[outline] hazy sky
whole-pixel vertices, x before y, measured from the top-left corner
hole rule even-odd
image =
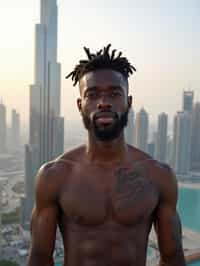
[[[195,93],[195,101],[200,101],[200,9],[200,1],[196,0],[141,1],[129,0],[82,0],[76,1],[58,0],[59,12],[58,37],[58,60],[62,65],[62,113],[68,120],[79,119],[79,114],[76,110],[76,99],[78,95],[78,88],[72,86],[71,80],[65,80],[65,75],[71,71],[80,58],[86,58],[82,47],[86,46],[96,51],[104,45],[112,43],[114,48],[120,49],[135,66],[138,72],[130,80],[131,93],[134,98],[134,107],[137,112],[143,105],[150,114],[150,120],[155,121],[159,113],[163,111],[168,113],[171,121],[176,111],[181,109],[183,89],[193,89]],[[8,112],[14,107],[21,113],[23,121],[27,120],[29,108],[29,85],[34,82],[34,46],[35,24],[39,23],[40,5],[40,0],[0,0],[0,32],[1,36],[0,47],[0,94],[3,98],[4,103],[9,107]]]

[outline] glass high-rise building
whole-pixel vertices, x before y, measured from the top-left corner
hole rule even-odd
[[[57,4],[56,0],[41,0],[41,5],[40,24],[36,24],[35,33],[35,71],[34,84],[30,86],[30,128],[29,143],[26,147],[25,152],[25,197],[22,201],[22,226],[27,227],[29,223],[31,211],[33,206],[34,198],[34,179],[38,169],[43,163],[53,159],[63,152],[64,140],[64,120],[60,115],[60,84],[61,66],[57,61]]]
[[[10,139],[11,145],[11,150],[15,150],[13,151],[19,150],[20,146],[20,116],[15,109],[12,110],[11,119],[11,127],[10,131],[11,130],[10,134],[11,140]]]
[[[134,128],[134,145],[139,149],[145,152],[148,152],[148,136],[149,122],[148,113],[142,108],[137,114],[136,116]]]
[[[6,107],[3,103],[2,99],[1,98],[0,107],[0,153],[2,153],[6,152],[7,148],[6,146],[7,140],[7,132],[6,115]]]
[[[191,170],[194,171],[200,171],[200,102],[199,102],[194,105],[194,106],[192,114],[192,129],[191,146]]]
[[[191,115],[188,111],[184,112],[180,111],[181,112],[177,112],[177,113],[174,120],[174,124],[173,145],[173,167],[177,174],[184,175],[186,176],[188,174],[190,167],[190,163],[191,143]]]
[[[134,112],[132,106],[129,111],[128,118],[128,123],[126,128],[125,129],[125,139],[126,143],[133,146],[134,142]]]
[[[154,141],[150,141],[152,142],[148,143],[148,153],[153,159],[155,155],[155,145]]]
[[[191,113],[193,108],[193,104],[194,92],[192,91],[184,91],[183,94],[183,111],[187,111]]]
[[[168,118],[167,114],[163,113],[161,113],[158,117],[158,125],[156,137],[155,152],[155,159],[156,159],[162,162],[166,162],[167,148],[167,132],[168,122]]]

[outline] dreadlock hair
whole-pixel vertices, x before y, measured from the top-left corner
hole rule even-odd
[[[133,74],[133,71],[136,71],[136,68],[132,65],[129,62],[126,57],[122,57],[122,52],[118,52],[120,53],[115,57],[116,49],[112,50],[111,55],[109,51],[112,44],[108,44],[108,45],[99,51],[95,54],[91,53],[89,48],[84,47],[84,49],[87,55],[88,59],[89,60],[80,60],[78,65],[76,65],[73,71],[66,76],[66,78],[67,78],[71,77],[73,82],[74,82],[73,86],[75,86],[81,78],[82,76],[88,72],[97,70],[102,69],[110,69],[115,70],[119,72],[126,78],[128,78],[130,74]]]

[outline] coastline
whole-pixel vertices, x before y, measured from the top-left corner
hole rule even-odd
[[[180,181],[178,183],[178,187],[183,188],[199,189],[200,189],[200,181],[195,183],[187,181],[188,182],[184,182]]]
[[[183,228],[183,247],[185,259],[187,263],[195,262],[196,260],[199,261],[200,259],[200,233],[193,231],[187,228]],[[154,230],[152,229],[149,240],[149,246],[150,246],[152,250],[152,254],[148,257],[147,258],[147,266],[158,266],[160,254],[157,245],[157,240],[156,235]]]
[[[200,249],[198,249],[196,250],[184,251],[184,254],[185,260],[187,264],[190,263],[195,262],[200,260]],[[159,256],[155,256],[148,259],[147,260],[147,266],[159,266]]]
[[[185,258],[187,263],[194,262],[200,260],[200,249],[196,249],[198,250],[193,251],[193,253],[188,255],[185,255]]]

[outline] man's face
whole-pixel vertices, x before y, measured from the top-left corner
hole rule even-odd
[[[107,69],[108,70],[99,70],[87,73],[81,79],[79,85],[81,98],[77,101],[79,110],[82,116],[84,124],[87,130],[92,131],[97,139],[103,141],[110,141],[118,137],[124,128],[127,124],[128,116],[128,111],[131,105],[131,96],[128,97],[128,81],[124,78],[122,74],[116,71],[111,70]]]

